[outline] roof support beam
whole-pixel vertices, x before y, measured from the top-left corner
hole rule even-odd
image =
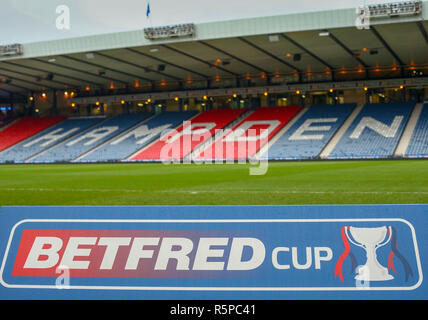
[[[365,68],[368,69],[369,67],[362,59],[358,57],[342,42],[332,34],[329,30],[324,30],[329,33],[329,35],[330,39],[331,39],[344,50],[351,56],[359,63]]]
[[[428,34],[422,22],[420,21],[418,21],[417,24],[418,27],[428,46]]]
[[[302,45],[298,43],[294,40],[292,39],[288,36],[284,34],[281,34],[282,37],[286,40],[291,43],[295,46],[297,47],[322,64],[332,70],[335,68],[329,64],[324,60],[310,51]]]
[[[172,75],[152,69],[148,67],[141,66],[131,62],[118,58],[114,57],[98,52],[95,53],[95,54],[103,57],[109,59],[111,59],[118,62],[129,65],[133,67],[138,68],[144,71],[145,72],[152,72],[157,73],[163,76],[170,78],[174,80],[180,81],[181,79]]]
[[[11,87],[15,87],[19,89],[23,90],[27,92],[29,91],[33,91],[33,89],[19,85],[15,84],[13,84],[7,83],[9,84],[4,84]]]
[[[104,76],[101,76],[85,71],[75,68],[63,65],[57,62],[56,62],[52,65],[52,63],[51,63],[37,58],[33,58],[35,61],[53,66],[56,67],[72,71],[77,72],[84,74],[89,75],[93,77],[100,78],[104,80],[109,80],[113,81],[114,80]],[[96,86],[103,86],[103,84],[96,82],[85,80],[86,81],[80,80],[83,82]],[[63,76],[66,77],[68,76]]]
[[[281,63],[294,70],[297,70],[301,75],[302,71],[300,69],[293,65],[279,58],[266,50],[262,48],[261,48],[253,43],[242,37],[238,37],[241,41],[247,44],[261,52],[273,59]]]
[[[197,61],[209,66],[209,67],[213,67],[213,64],[207,61],[203,60],[199,58],[184,52],[180,50],[164,44],[162,44],[162,46],[168,49]],[[236,77],[239,77],[239,74],[237,74],[224,68],[217,66],[215,66],[215,69],[216,68],[223,71]]]
[[[22,82],[28,84],[30,84],[32,86],[46,88],[52,90],[56,89],[56,88],[49,86],[45,85],[35,82],[30,81],[23,79],[18,78],[15,76],[10,76],[2,72],[6,77],[14,81]],[[1,69],[0,71],[1,73]]]
[[[205,80],[208,78],[209,78],[209,76],[190,69],[176,64],[157,57],[152,56],[134,49],[130,48],[127,48],[125,49],[136,54],[138,54],[147,58],[155,60],[160,62],[164,64],[167,64],[179,69],[192,73],[201,77]]]
[[[230,57],[233,59],[238,61],[250,67],[266,74],[270,72],[268,72],[262,68],[261,68],[242,59],[223,50],[203,41],[198,41],[202,44],[212,49]]]
[[[19,71],[7,68],[3,67],[5,66],[0,66],[0,71],[13,73],[27,77],[36,78],[38,78],[39,77],[32,74]],[[58,84],[62,85],[69,86],[69,83],[67,83],[60,81],[56,80],[52,80],[40,79],[40,81],[47,81]],[[39,86],[42,84],[38,84]]]
[[[374,26],[371,26],[370,29],[372,32],[381,43],[400,65],[400,66],[404,66],[405,64],[389,45],[376,29]]]
[[[45,73],[50,73],[54,75],[59,77],[66,78],[76,81],[81,82],[86,82],[81,79],[67,75],[57,73],[57,72],[46,71],[46,70],[28,66],[10,62],[11,61],[2,61],[2,63],[4,63],[18,67],[35,71]],[[67,84],[71,87],[75,87],[76,85],[71,84]]]
[[[145,81],[152,82],[152,80],[141,76],[125,72],[109,67],[108,67],[90,62],[85,61],[74,57],[62,55],[61,57],[73,61],[93,66],[102,69],[117,73],[133,78],[137,78]],[[112,80],[123,84],[128,85],[128,82],[118,79],[114,80]]]

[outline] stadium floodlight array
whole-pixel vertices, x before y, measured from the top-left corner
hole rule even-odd
[[[193,36],[195,33],[195,26],[192,22],[188,24],[183,24],[168,26],[157,27],[145,28],[144,31],[145,38],[152,40],[157,39],[169,38],[176,37]]]
[[[390,3],[369,5],[364,7],[359,7],[359,12],[361,16],[372,18],[379,18],[392,17],[412,15],[420,15],[422,12],[422,1],[407,1],[405,2],[396,2]]]
[[[0,48],[0,56],[6,56],[23,55],[23,45],[21,44],[12,44],[8,45],[1,45]]]

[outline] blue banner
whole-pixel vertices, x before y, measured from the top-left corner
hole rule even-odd
[[[426,268],[428,205],[341,205],[337,206],[225,206],[71,207],[4,207],[0,209],[0,299],[68,299],[221,300],[330,299],[334,300],[385,299],[428,299],[428,286],[423,280],[423,272]]]

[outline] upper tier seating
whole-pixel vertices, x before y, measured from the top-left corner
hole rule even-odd
[[[414,103],[389,103],[387,104],[367,104],[364,107],[345,133],[344,135],[328,157],[333,159],[374,158],[385,158],[392,157],[411,113],[415,105]]]
[[[316,158],[350,114],[356,105],[354,104],[342,104],[338,105],[315,105],[309,108],[296,123],[295,123],[269,148],[268,152],[263,155],[263,158],[268,157],[268,159],[282,160],[287,159],[305,159]]]
[[[407,157],[421,157],[428,158],[428,104],[424,104],[423,108],[419,118],[407,149],[406,154]]]

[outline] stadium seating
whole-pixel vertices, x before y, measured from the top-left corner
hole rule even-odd
[[[137,152],[158,138],[164,130],[172,129],[180,125],[184,121],[197,114],[197,112],[191,111],[185,112],[169,112],[161,113],[141,124],[129,131],[125,132],[103,146],[86,155],[80,161],[110,161],[125,160],[130,156]]]
[[[65,117],[45,117],[41,118],[33,117],[24,117],[1,131],[0,132],[0,152],[12,146],[21,141],[30,137],[35,134],[36,134],[67,118]]]
[[[133,157],[132,160],[177,160],[182,159],[188,155],[194,148],[208,140],[215,134],[217,130],[223,129],[227,125],[242,114],[247,109],[218,109],[216,110],[210,110],[206,111],[192,119],[190,123],[184,124],[163,139],[163,138]]]
[[[2,114],[0,114],[0,129],[13,121],[17,118],[15,115],[10,115],[10,116]]]
[[[150,116],[150,114],[133,114],[121,115],[108,119],[99,123],[95,126],[73,137],[73,139],[68,140],[42,153],[35,158],[30,160],[29,162],[51,162],[72,161],[85,153],[98,146]]]
[[[388,104],[367,104],[363,108],[355,109],[355,104],[327,105],[317,105],[307,108],[285,129],[285,125],[302,110],[300,106],[259,108],[255,110],[239,109],[218,109],[206,111],[200,114],[196,111],[176,112],[165,112],[157,114],[131,114],[117,116],[113,118],[97,117],[78,118],[52,117],[41,118],[27,117],[16,120],[0,130],[0,163],[12,162],[21,163],[57,162],[156,161],[180,159],[205,160],[239,160],[250,159],[260,152],[265,152],[260,158],[272,160],[289,160],[318,159],[321,152],[326,159],[343,159],[386,158],[393,157],[395,153],[411,158],[428,158],[428,105],[423,106],[419,119],[415,118],[409,124],[409,129],[402,140],[402,136],[413,110],[419,114],[421,109],[414,109],[415,103],[392,103]],[[337,145],[330,144],[327,152],[325,146],[334,139]],[[401,145],[402,152],[396,148],[401,138]],[[351,113],[355,114],[355,118],[348,118]],[[335,136],[340,130],[344,135]],[[267,152],[267,143],[272,140]],[[217,131],[227,128],[223,133]]]
[[[41,152],[46,149],[51,147],[77,134],[103,120],[103,118],[72,118],[63,121],[19,143],[0,153],[0,162],[6,162],[10,161],[17,162],[23,162],[27,159]]]
[[[420,115],[406,152],[406,156],[412,158],[428,158],[428,104],[425,104]]]
[[[342,138],[327,158],[334,159],[372,158],[385,158],[392,157],[396,147],[400,139],[405,126],[414,107],[415,103],[390,103],[388,104],[367,104],[349,127]]]
[[[342,104],[338,105],[317,105],[310,107],[308,111],[303,114],[301,118],[288,129],[286,133],[281,136],[269,149],[262,157],[274,160],[299,159],[307,159],[316,158],[340,127],[355,107],[355,104]]]
[[[212,144],[203,150],[199,155],[194,158],[197,160],[241,160],[253,157],[260,149],[270,139],[303,108],[298,106],[291,106],[289,107],[278,107],[260,108],[252,113],[233,128],[230,132],[226,133]]]

